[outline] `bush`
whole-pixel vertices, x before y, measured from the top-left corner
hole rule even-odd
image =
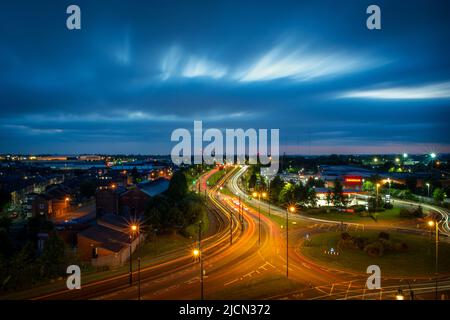
[[[412,212],[405,208],[401,208],[403,209],[400,209],[399,213],[399,217],[402,218],[411,218],[412,216]]]
[[[384,251],[384,245],[380,241],[376,241],[374,242],[369,244],[365,246],[364,251],[368,253],[368,255],[372,256],[373,257],[380,257],[383,255]]]
[[[394,206],[390,203],[385,203],[384,205],[384,209],[392,209],[393,207]]]
[[[389,233],[385,232],[380,232],[378,236],[379,239],[383,239],[388,240],[390,239],[390,237]]]
[[[353,239],[353,241],[354,245],[361,250],[363,250],[368,243],[369,243],[369,239],[364,237],[357,237]]]

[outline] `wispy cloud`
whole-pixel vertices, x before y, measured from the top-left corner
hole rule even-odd
[[[186,78],[207,77],[217,79],[223,77],[227,74],[227,70],[223,65],[207,58],[184,53],[178,46],[172,46],[162,60],[161,65],[161,77],[163,81],[173,77],[178,78]]]
[[[288,79],[296,81],[305,81],[322,77],[330,77],[357,72],[374,67],[378,66],[383,63],[379,60],[366,57],[353,55],[337,52],[315,52],[306,47],[292,49],[286,45],[278,45],[273,48],[254,61],[250,63],[250,67],[244,68],[237,75],[237,79],[242,82],[261,81],[266,81],[280,79]]]
[[[364,90],[357,90],[351,91],[338,95],[338,98],[356,98],[371,99],[412,100],[435,99],[445,99],[450,98],[450,82],[443,82],[441,83],[437,83],[418,86],[413,86],[395,87]]]
[[[209,58],[205,55],[192,55],[185,52],[176,46],[172,46],[164,56],[161,62],[161,78],[165,80],[172,78],[187,78],[206,77],[236,82],[245,82],[268,81],[282,79],[293,81],[306,81],[318,78],[323,78],[359,72],[385,64],[385,61],[365,55],[349,54],[331,49],[323,49],[319,52],[307,47],[290,46],[284,43],[276,45],[261,55],[249,59],[242,65],[231,63],[225,64]]]
[[[186,64],[182,73],[184,77],[192,78],[197,77],[205,77],[220,78],[224,76],[227,72],[226,68],[215,62],[204,59],[193,57],[191,57]]]

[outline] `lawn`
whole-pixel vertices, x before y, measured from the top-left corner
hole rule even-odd
[[[433,240],[428,237],[415,235],[391,232],[390,237],[392,241],[407,243],[408,249],[404,252],[388,252],[380,257],[372,257],[362,250],[354,249],[344,249],[337,255],[328,255],[324,251],[333,248],[337,249],[337,243],[340,237],[340,233],[333,232],[314,235],[309,246],[302,246],[300,249],[302,254],[318,263],[322,265],[326,265],[330,268],[335,269],[347,270],[361,273],[365,273],[368,266],[374,264],[380,266],[382,275],[397,276],[425,276],[433,277],[435,270],[435,248]],[[450,273],[450,244],[440,242],[439,251],[439,269],[441,273]],[[363,232],[349,232],[353,236],[363,236],[372,239],[378,237],[378,232],[374,231],[367,231]]]
[[[210,177],[207,181],[207,182],[210,187],[216,185],[219,180],[228,172],[226,169],[222,169],[224,170],[219,170],[210,176]]]
[[[367,216],[361,217],[358,213],[338,212],[330,209],[330,212],[310,213],[306,210],[299,213],[311,217],[321,219],[331,220],[336,221],[365,223],[366,222],[377,222],[371,216]],[[378,222],[388,222],[403,221],[409,218],[401,218],[399,214],[401,208],[397,207],[380,212],[376,212],[372,214]]]

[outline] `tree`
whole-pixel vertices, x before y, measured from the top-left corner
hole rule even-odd
[[[39,259],[39,261],[42,267],[41,271],[43,276],[50,277],[62,274],[65,270],[64,266],[65,258],[65,245],[64,241],[55,234],[51,234],[47,241],[45,243],[44,248],[42,254]]]
[[[270,196],[270,200],[274,203],[278,203],[278,201],[280,193],[284,186],[284,182],[282,180],[279,176],[275,176],[273,180],[271,181],[269,190]]]
[[[443,202],[446,196],[446,195],[443,189],[439,188],[436,188],[433,192],[433,198],[437,203]]]
[[[186,177],[184,173],[180,171],[176,171],[170,181],[169,186],[167,192],[167,194],[171,199],[176,200],[182,199],[188,192],[188,186]]]
[[[3,212],[4,208],[8,205],[11,200],[11,194],[5,190],[1,189],[0,190],[0,212]]]
[[[344,206],[346,206],[346,199],[343,193],[343,187],[339,180],[336,179],[334,183],[332,199],[333,204],[337,207]]]
[[[329,207],[332,201],[332,194],[331,190],[328,190],[327,193],[326,198],[327,204]]]
[[[248,182],[248,187],[249,189],[253,189],[256,185],[257,180],[257,176],[255,172],[253,172],[250,176]]]
[[[290,183],[286,183],[279,195],[279,202],[283,204],[288,204],[294,202],[295,202],[295,189],[294,185]]]
[[[370,192],[374,191],[375,185],[372,181],[367,180],[367,181],[364,182],[362,187],[362,191],[365,191]]]
[[[307,192],[307,204],[312,207],[316,207],[317,203],[317,200],[315,188],[309,188]]]

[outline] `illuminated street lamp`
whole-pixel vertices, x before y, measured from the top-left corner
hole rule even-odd
[[[199,224],[198,235],[198,248],[194,249],[192,252],[194,258],[199,258],[200,266],[200,291],[201,289],[200,295],[202,301],[204,298],[204,281],[203,258],[201,250],[201,245],[202,235],[201,231],[202,223],[200,220]]]
[[[288,266],[289,258],[288,250],[289,246],[288,229],[289,222],[288,215],[289,212],[294,213],[295,211],[295,207],[292,205],[291,205],[286,208],[286,275],[287,279],[289,275],[289,270]]]
[[[433,159],[435,159],[437,155],[435,154],[437,153],[432,152],[431,154],[430,152],[430,157]]]
[[[256,192],[252,192],[254,193],[252,194],[254,198],[258,197],[258,245],[260,245],[261,237],[261,210],[260,205],[261,193]]]
[[[435,298],[437,301],[438,297],[438,254],[439,234],[439,222],[436,220],[429,220],[428,223],[431,229],[434,225],[435,229]]]
[[[407,158],[408,156],[408,154],[407,153],[403,153],[403,158]]]
[[[404,295],[402,289],[398,289],[398,291],[395,297],[396,297],[396,300],[404,300]]]
[[[130,239],[130,286],[132,283],[132,265],[131,250],[132,240],[134,235],[137,234],[138,240],[138,300],[142,299],[141,298],[141,295],[140,266],[141,259],[140,254],[140,228],[138,224],[132,224],[130,227],[131,232]]]
[[[430,183],[426,183],[427,188],[427,192],[429,198],[430,196]]]
[[[379,202],[378,204],[379,199],[378,201],[379,195],[379,187],[381,186],[380,183],[376,183],[376,206],[378,210]]]

